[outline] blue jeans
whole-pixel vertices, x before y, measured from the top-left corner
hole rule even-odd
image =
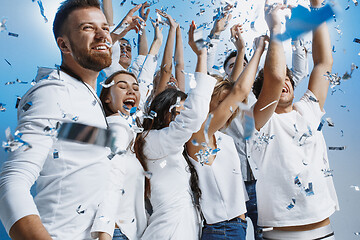
[[[245,181],[246,190],[248,194],[250,200],[246,202],[246,206],[247,210],[246,217],[249,217],[251,220],[253,225],[254,231],[255,240],[261,240],[263,239],[262,235],[261,230],[257,224],[258,218],[257,206],[256,189],[256,180],[252,181]]]
[[[233,239],[240,240],[245,240],[246,238],[246,231],[247,225],[246,220],[243,220],[239,218],[234,218],[234,219],[213,224],[209,225],[210,224],[204,224],[201,240],[216,240],[225,239],[229,240]]]
[[[120,229],[117,228],[116,227],[114,231],[113,238],[111,239],[116,240],[128,240],[128,237],[127,239],[126,235],[123,234]]]

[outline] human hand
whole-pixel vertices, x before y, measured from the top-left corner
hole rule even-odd
[[[265,35],[261,35],[263,36],[260,36],[254,39],[253,44],[254,51],[258,51],[256,50],[263,52],[265,50],[266,42],[269,42],[269,36]]]
[[[162,31],[164,29],[159,27],[159,23],[158,19],[154,20],[150,17],[152,25],[153,25],[155,34],[154,35],[154,41],[159,41],[161,46],[163,40],[163,36]]]
[[[194,32],[196,29],[196,25],[194,21],[191,22],[188,34],[188,43],[191,48],[197,56],[205,54],[206,56],[206,48],[204,48],[198,49],[198,48],[195,41],[194,36]]]
[[[265,4],[264,13],[265,11],[265,19],[267,23],[269,30],[272,31],[275,29],[279,31],[280,31],[281,25],[281,20],[279,14],[279,10],[281,9],[285,9],[286,7],[286,6],[282,4],[276,3],[269,5],[269,0],[267,0]]]
[[[225,8],[224,10],[225,10],[224,16],[221,18],[216,20],[214,24],[213,28],[211,31],[212,34],[216,34],[219,35],[227,28],[228,24],[232,17],[232,15],[228,12],[233,6],[228,4]]]
[[[179,24],[177,23],[176,22],[170,15],[158,9],[156,9],[156,12],[161,16],[167,19],[168,23],[170,27],[171,28],[172,28],[176,29]]]
[[[231,40],[234,44],[237,50],[240,51],[245,48],[245,42],[242,36],[243,31],[242,24],[237,24],[233,26],[232,26],[230,30],[231,34]]]
[[[135,12],[141,8],[143,4],[139,4],[130,10],[128,13],[124,18],[121,23],[122,24],[128,24],[128,26],[125,30],[129,31],[133,29],[138,33],[142,27],[141,25],[146,25],[146,24],[142,18],[138,16],[133,16]]]
[[[150,7],[150,4],[148,2],[144,2],[141,7],[139,11],[140,16],[144,21],[145,22],[147,21],[149,13],[150,13],[150,9],[147,9],[145,13],[145,9]]]

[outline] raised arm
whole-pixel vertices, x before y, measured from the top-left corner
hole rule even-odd
[[[245,44],[244,40],[242,36],[243,31],[242,26],[241,24],[236,24],[230,29],[232,42],[233,42],[237,50],[237,53],[235,63],[230,75],[230,80],[235,81],[240,75],[244,68],[245,45]]]
[[[163,35],[162,32],[163,28],[159,28],[159,24],[157,19],[155,22],[152,22],[153,28],[154,26],[154,39],[150,48],[149,53],[149,54],[154,55],[154,56],[158,54],[159,51],[162,44],[163,39]]]
[[[142,18],[138,16],[133,16],[135,12],[141,8],[142,4],[139,4],[130,10],[127,14],[111,33],[111,35],[113,42],[114,43],[122,38],[130,31],[134,29],[137,34],[141,28],[141,22],[143,22]]]
[[[185,68],[184,59],[184,50],[183,46],[181,30],[180,25],[178,25],[176,29],[176,41],[174,58],[175,62],[175,77],[177,81],[179,89],[184,92],[185,92],[185,81],[184,66]]]
[[[214,109],[210,109],[213,116],[208,129],[208,139],[212,139],[211,138],[215,132],[222,128],[238,107],[238,103],[242,102],[246,99],[250,92],[254,81],[258,66],[265,47],[265,40],[267,40],[265,36],[261,36],[254,40],[256,48],[254,54],[249,63],[239,77],[235,83],[229,94],[223,99],[217,100],[213,98],[211,103],[216,107]],[[205,126],[205,121],[200,129],[197,133],[193,134],[192,138],[199,142],[205,142],[204,130]],[[199,149],[197,149],[192,153],[198,152]],[[200,148],[203,146],[199,146]]]
[[[155,96],[165,90],[170,79],[172,72],[172,56],[173,52],[176,29],[178,25],[175,21],[170,15],[163,12],[157,9],[156,11],[162,16],[168,20],[168,23],[170,27],[167,40],[164,51],[163,56],[162,62],[160,68],[160,79],[158,85],[156,89]]]
[[[255,129],[260,130],[270,118],[276,109],[277,104],[273,104],[262,110],[262,108],[275,101],[279,100],[285,82],[286,74],[286,64],[283,46],[281,41],[277,39],[277,35],[280,34],[281,26],[281,22],[277,12],[286,6],[280,4],[269,6],[269,0],[267,0],[265,7],[265,18],[270,31],[270,40],[264,68],[264,79],[259,97],[254,107]]]
[[[327,26],[328,25],[324,22],[313,31],[312,52],[313,57],[314,67],[311,73],[309,81],[308,89],[315,95],[319,102],[320,107],[322,110],[326,99],[329,85],[329,82],[324,75],[328,72],[331,72],[333,62],[331,46],[331,42]],[[310,0],[312,9],[320,8],[321,6],[322,0]]]
[[[145,27],[143,27],[142,32],[142,34],[139,34],[138,37],[138,55],[144,55],[146,56],[148,52],[148,45]],[[150,8],[149,10],[150,5],[148,2],[144,2],[146,3],[143,3],[139,11],[140,16],[143,20],[144,23],[146,23],[148,16],[150,12]],[[145,9],[148,8],[147,10]]]
[[[150,48],[149,53],[145,59],[145,60],[141,68],[138,78],[140,94],[141,97],[139,107],[140,109],[144,109],[144,106],[148,97],[152,90],[152,85],[155,71],[157,64],[157,55],[162,44],[163,37],[162,32],[162,27],[160,30],[159,25],[157,19],[156,22],[151,22],[154,28],[154,39]]]
[[[104,14],[109,25],[109,26],[113,26],[114,25],[113,20],[113,13],[112,0],[103,0],[102,2],[102,6]]]
[[[292,43],[292,69],[293,79],[295,87],[307,76],[309,72],[308,67],[308,52],[304,45],[303,40],[302,38],[297,38],[292,40],[291,45]]]
[[[225,12],[223,16],[219,18],[215,21],[212,29],[208,37],[210,41],[210,46],[209,46],[207,54],[208,54],[207,59],[207,68],[209,73],[210,73],[214,72],[212,68],[215,62],[216,54],[221,33],[227,28],[228,24],[232,17],[232,15],[227,12]],[[229,10],[233,7],[231,5],[227,5],[227,10]]]
[[[197,63],[195,72],[199,72],[205,74],[207,74],[207,61],[206,48],[198,49],[194,40],[194,32],[196,28],[195,22],[193,20],[192,22],[189,29],[188,36],[188,42],[190,46],[194,52],[197,56]]]

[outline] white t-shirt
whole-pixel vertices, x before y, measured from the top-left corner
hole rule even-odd
[[[251,143],[253,160],[256,164],[258,169],[257,196],[259,217],[257,223],[261,226],[279,227],[312,224],[324,220],[338,209],[338,203],[332,179],[326,172],[329,167],[324,139],[321,132],[317,131],[321,118],[325,114],[321,110],[319,104],[313,100],[317,98],[308,90],[299,102],[294,103],[294,110],[288,113],[280,114],[274,113],[267,123],[263,126],[261,130],[255,133]]]
[[[197,171],[199,178],[199,184],[202,194],[200,201],[201,208],[207,224],[212,224],[230,220],[243,214],[246,212],[246,207],[245,202],[248,198],[245,189],[241,171],[240,162],[238,158],[237,153],[233,139],[229,136],[219,132],[215,132],[216,144],[220,150],[217,154],[212,165],[203,165],[190,157],[191,160]]]

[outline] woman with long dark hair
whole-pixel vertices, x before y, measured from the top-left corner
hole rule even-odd
[[[138,135],[135,144],[135,149],[136,155],[139,160],[146,160],[148,171],[147,176],[150,180],[150,190],[147,194],[152,205],[153,212],[149,219],[148,225],[142,237],[143,240],[154,239],[198,239],[201,220],[192,199],[192,190],[196,190],[194,185],[189,183],[190,179],[194,180],[195,176],[193,170],[186,161],[183,155],[184,144],[188,141],[192,134],[200,129],[202,123],[205,119],[208,112],[211,93],[215,84],[216,80],[206,74],[206,49],[198,49],[194,40],[193,34],[196,27],[193,22],[189,31],[189,44],[197,56],[197,63],[195,77],[197,84],[196,88],[190,90],[188,95],[176,89],[168,89],[157,95],[153,100],[150,107],[149,112],[157,116],[152,119],[146,118],[143,123],[144,132]]]
[[[236,239],[245,240],[247,224],[245,219],[246,207],[245,203],[247,196],[241,173],[240,161],[232,138],[220,132],[219,130],[230,123],[238,109],[238,104],[246,100],[254,81],[259,62],[265,46],[265,38],[260,36],[255,42],[257,47],[251,60],[245,69],[235,83],[228,80],[223,80],[216,85],[211,99],[208,119],[204,122],[200,130],[192,135],[191,139],[186,144],[187,152],[197,171],[199,178],[199,185],[202,191],[200,203],[205,222],[201,239]],[[235,38],[240,36],[241,30],[238,26],[236,30]]]
[[[133,151],[133,145],[137,133],[141,130],[141,126],[138,125],[137,110],[143,108],[146,100],[149,85],[153,77],[152,69],[153,61],[150,59],[157,54],[162,43],[162,32],[159,28],[158,24],[152,23],[154,30],[154,40],[150,48],[148,57],[144,61],[142,69],[139,74],[138,78],[132,73],[123,70],[113,73],[104,83],[103,88],[100,94],[100,98],[110,129],[116,133],[115,149],[112,149],[113,153],[107,157],[111,160],[110,179],[109,188],[103,202],[99,207],[91,232],[93,238],[99,237],[100,240],[112,239],[140,239],[147,225],[147,221],[144,198],[145,186],[145,179],[144,172],[147,171],[146,163],[137,159]]]

